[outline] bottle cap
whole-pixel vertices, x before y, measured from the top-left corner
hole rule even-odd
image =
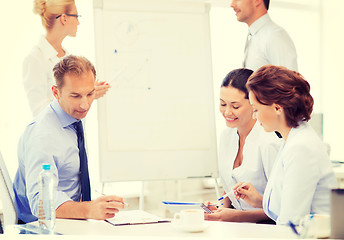
[[[43,164],[42,167],[43,170],[50,170],[50,164]]]

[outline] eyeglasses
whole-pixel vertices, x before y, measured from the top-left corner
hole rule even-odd
[[[78,18],[82,16],[81,15],[75,14],[65,14],[65,15],[74,17]],[[57,16],[56,19],[57,19],[63,15],[64,14],[61,14]]]

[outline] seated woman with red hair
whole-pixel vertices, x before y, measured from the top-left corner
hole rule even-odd
[[[254,115],[267,132],[278,131],[283,138],[284,142],[280,148],[263,196],[250,183],[240,187],[242,183],[238,183],[234,188],[237,199],[241,198],[253,207],[263,207],[265,213],[278,224],[286,224],[290,221],[297,223],[306,215],[312,213],[321,213],[330,214],[330,189],[337,186],[337,181],[324,145],[316,133],[307,122],[311,117],[314,102],[310,92],[310,84],[298,73],[282,67],[267,65],[260,68],[250,76],[246,86],[249,92],[249,99],[254,111]]]

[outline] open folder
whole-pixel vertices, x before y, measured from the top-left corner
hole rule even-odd
[[[126,225],[146,224],[153,223],[157,223],[170,222],[170,220],[162,218],[150,213],[140,210],[127,210],[125,211],[121,211],[116,214],[115,217],[105,220],[106,221],[113,225],[117,226]]]

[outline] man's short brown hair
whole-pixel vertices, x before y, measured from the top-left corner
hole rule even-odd
[[[89,60],[84,57],[80,56],[69,55],[61,60],[60,62],[55,65],[53,69],[53,73],[55,78],[57,88],[60,89],[63,87],[65,74],[66,75],[70,75],[69,74],[77,76],[87,73],[90,71],[94,74],[94,79],[96,79],[96,71],[93,65]]]

